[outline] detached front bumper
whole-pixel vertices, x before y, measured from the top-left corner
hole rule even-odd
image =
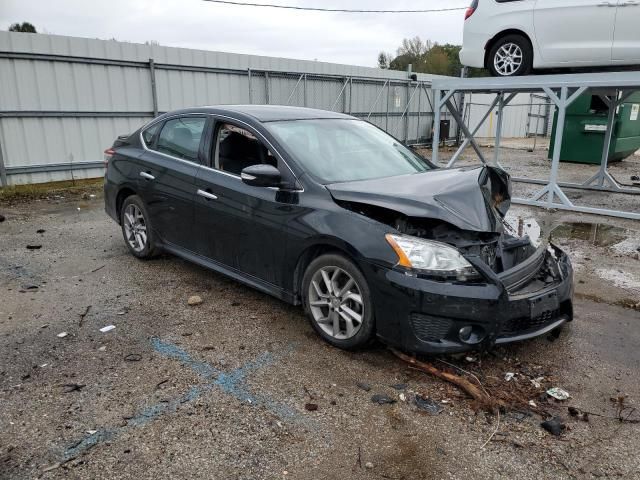
[[[508,275],[497,275],[482,265],[476,265],[486,279],[486,283],[472,284],[441,282],[410,276],[400,271],[380,268],[374,269],[372,292],[375,309],[378,336],[386,343],[410,352],[430,354],[462,352],[475,349],[486,349],[498,344],[504,344],[541,336],[573,319],[573,270],[568,256],[556,247],[551,247],[553,254],[546,251],[540,252],[538,264],[533,261]],[[549,261],[557,271],[553,281],[539,280],[541,269],[545,267]]]

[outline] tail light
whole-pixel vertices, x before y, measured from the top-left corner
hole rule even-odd
[[[469,8],[467,8],[465,15],[465,20],[466,20],[472,16],[475,12],[478,7],[479,0],[473,0]]]
[[[106,174],[106,170],[108,167],[109,162],[115,153],[115,151],[113,148],[109,148],[104,151],[104,162],[105,172]]]

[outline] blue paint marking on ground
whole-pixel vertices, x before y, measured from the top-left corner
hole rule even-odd
[[[262,354],[252,361],[246,363],[242,366],[227,373],[219,370],[205,362],[194,359],[188,352],[176,345],[154,338],[150,341],[156,352],[165,357],[179,361],[208,381],[203,385],[191,387],[186,393],[170,401],[162,402],[143,408],[132,418],[128,422],[126,426],[101,429],[70,447],[64,452],[64,459],[69,460],[76,457],[98,444],[113,439],[125,428],[143,426],[161,415],[176,412],[180,405],[192,402],[214,388],[218,388],[222,391],[241,401],[252,405],[266,408],[282,418],[295,420],[297,413],[292,409],[263,395],[252,393],[246,384],[247,376],[252,373],[270,365],[277,360],[276,356],[268,352]],[[285,355],[293,349],[293,344],[281,353],[278,357]]]

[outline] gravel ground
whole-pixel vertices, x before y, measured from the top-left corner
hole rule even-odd
[[[572,398],[562,403],[538,394],[529,398],[551,415],[560,415],[569,428],[558,438],[539,428],[543,417],[524,408],[486,414],[454,386],[411,369],[381,345],[355,354],[330,348],[316,336],[300,310],[209,271],[170,256],[143,263],[127,253],[118,226],[105,215],[99,194],[95,199],[52,199],[0,206],[6,220],[0,226],[0,478],[99,478],[404,479],[439,479],[640,478],[640,424],[618,421],[619,406],[610,399],[624,397],[624,406],[640,406],[640,312],[633,307],[640,301],[640,235],[637,223],[513,208],[512,221],[522,218],[525,229],[536,220],[544,234],[560,224],[555,237],[572,255],[576,268],[576,319],[556,338],[544,338],[496,350],[470,361],[444,358],[477,375],[490,392],[531,391],[531,379],[543,377],[541,389],[555,385],[570,391]],[[438,402],[444,411],[433,416],[419,410],[413,401],[416,391]],[[588,423],[567,415],[569,404],[591,413]],[[372,394],[385,393],[398,402],[382,406],[371,402]],[[190,295],[200,295],[204,303],[193,307],[186,305]],[[640,417],[629,407],[622,414],[636,422]],[[503,378],[508,371],[517,374],[509,383]],[[98,329],[110,325],[116,329],[103,333]],[[433,365],[448,368],[439,359]],[[357,385],[368,383],[370,392]],[[43,245],[31,251],[26,245]]]

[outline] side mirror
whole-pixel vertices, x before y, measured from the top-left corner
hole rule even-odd
[[[281,184],[281,176],[279,170],[274,166],[266,164],[257,164],[244,168],[241,172],[241,178],[244,183],[251,186],[264,187],[279,187]]]

